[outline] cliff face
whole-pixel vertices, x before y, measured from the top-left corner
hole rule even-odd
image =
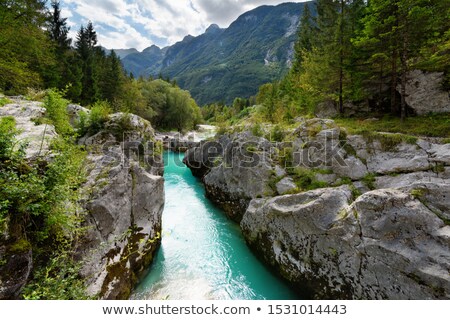
[[[116,114],[111,116],[103,131],[83,137],[79,142],[86,145],[88,152],[88,178],[82,189],[83,206],[88,213],[86,220],[87,234],[77,248],[78,257],[83,263],[82,274],[87,280],[89,294],[98,296],[104,299],[124,299],[128,298],[141,273],[149,266],[160,243],[161,237],[161,219],[164,203],[164,182],[162,176],[163,171],[161,155],[154,151],[154,132],[149,122],[133,115]],[[126,126],[126,132],[122,129]]]
[[[80,144],[84,145],[88,153],[86,161],[87,180],[81,187],[78,206],[85,212],[83,226],[86,231],[76,243],[76,259],[82,263],[81,275],[85,278],[90,295],[103,299],[124,299],[128,298],[141,273],[149,266],[160,243],[161,235],[161,219],[164,203],[163,165],[160,151],[155,149],[154,132],[149,122],[134,115],[113,114],[100,132],[92,132],[81,139]],[[41,103],[18,100],[16,102],[0,108],[0,116],[13,116],[16,120],[17,127],[21,132],[19,139],[29,142],[25,156],[32,161],[37,157],[45,157],[46,161],[52,161],[52,155],[49,151],[51,142],[57,135],[52,125],[36,125],[35,120],[44,116],[46,111]],[[12,250],[9,238],[8,229],[0,237],[0,299],[16,299],[22,288],[28,281],[33,269],[33,253],[30,246],[24,246],[20,251]],[[74,123],[78,119],[80,111],[90,112],[80,106],[68,105],[68,113]]]
[[[338,299],[433,299],[450,297],[450,277],[448,273],[450,257],[450,203],[447,195],[450,190],[450,144],[444,144],[435,139],[418,139],[397,135],[378,133],[366,136],[349,135],[331,120],[313,119],[299,123],[298,128],[289,134],[290,142],[272,143],[265,139],[254,137],[248,132],[221,137],[216,145],[212,143],[187,152],[185,163],[196,166],[195,172],[202,173],[208,195],[232,217],[239,221],[246,240],[258,255],[303,293],[313,298]]]
[[[54,126],[50,125],[35,125],[34,119],[42,117],[47,112],[41,103],[37,102],[24,101],[19,99],[14,99],[11,104],[0,107],[0,117],[14,117],[19,133],[16,138],[20,142],[29,142],[25,149],[25,159],[29,162],[39,156],[46,158],[49,154],[49,143],[57,136]],[[0,233],[0,299],[16,299],[27,282],[31,274],[33,267],[33,252],[28,242],[17,239],[12,235],[12,231],[7,226],[3,233]]]
[[[439,198],[438,192],[450,193],[450,185],[419,183],[406,188],[377,190],[369,192],[353,201],[350,190],[346,187],[331,189],[322,189],[301,194],[284,196],[266,200],[252,200],[241,224],[244,235],[248,242],[263,258],[301,291],[308,293],[312,298],[323,299],[448,299],[450,295],[450,279],[448,272],[450,258],[449,249],[450,228],[440,216],[441,211],[434,212],[431,207],[436,206],[437,202],[427,202],[424,197]],[[450,201],[441,202],[445,209],[450,207]],[[423,197],[415,197],[422,192]]]

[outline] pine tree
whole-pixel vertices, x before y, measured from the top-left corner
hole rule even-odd
[[[90,21],[85,29],[82,25],[77,35],[77,39],[75,45],[79,58],[79,61],[82,66],[82,89],[80,97],[80,101],[85,104],[90,104],[98,100],[99,96],[98,81],[98,74],[96,66],[96,55],[95,46],[97,43],[97,38],[96,33],[91,22]]]
[[[72,67],[68,61],[67,61],[70,55],[72,41],[68,36],[70,28],[67,25],[67,18],[62,18],[61,13],[60,5],[59,1],[53,0],[51,4],[53,10],[51,13],[47,27],[48,38],[51,40],[54,46],[54,54],[57,60],[57,64],[55,64],[53,68],[48,68],[47,86],[61,88],[59,89],[64,89],[72,83],[68,81],[67,75]]]
[[[389,60],[390,85],[391,97],[391,112],[396,114],[399,112],[397,94],[400,81],[400,90],[401,102],[400,113],[403,120],[406,116],[406,89],[407,75],[411,67],[412,58],[416,56],[432,34],[430,31],[433,25],[434,13],[432,2],[425,0],[373,0],[369,2],[368,13],[364,20],[364,25],[363,36],[358,39],[360,46],[366,46],[370,48],[370,59],[373,61],[378,61],[382,69]],[[383,71],[374,70],[371,72],[379,72],[381,78]]]
[[[122,87],[125,80],[125,76],[122,65],[120,59],[117,55],[113,49],[108,56],[103,58],[103,64],[100,64],[101,68],[100,73],[101,83],[100,87],[101,91],[101,98],[108,101],[112,103],[116,102],[120,97],[122,93]]]
[[[52,5],[53,10],[48,27],[48,31],[51,39],[57,43],[58,48],[61,55],[66,51],[70,49],[72,41],[68,36],[70,29],[67,25],[67,18],[62,18],[61,16],[60,1],[52,0],[51,7]]]
[[[291,72],[295,73],[299,73],[301,69],[302,56],[305,51],[311,51],[312,47],[312,43],[314,34],[314,28],[312,22],[312,18],[310,9],[308,3],[304,7],[299,27],[298,34],[298,40],[295,45],[294,50],[295,48],[295,53],[294,62],[292,67]]]
[[[47,17],[47,11],[45,5],[45,1],[35,0],[17,0],[13,1],[0,1],[0,89],[6,93],[15,94],[20,94],[25,92],[28,87],[39,87],[44,85],[44,77],[46,73],[56,62],[53,54],[51,50],[52,46],[44,31]]]

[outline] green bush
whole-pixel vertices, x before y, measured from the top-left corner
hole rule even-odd
[[[69,101],[63,98],[64,93],[55,89],[51,89],[47,91],[47,95],[44,101],[44,106],[47,111],[47,116],[52,122],[55,127],[57,133],[61,135],[66,136],[70,135],[74,133],[74,131],[70,123],[69,118],[67,111],[67,106],[69,103]]]
[[[0,107],[4,107],[3,106],[11,103],[13,102],[9,99],[5,97],[0,96]]]
[[[264,136],[264,132],[260,124],[259,123],[255,123],[252,127],[251,129],[251,133],[256,137],[260,137]]]
[[[272,129],[270,136],[270,141],[275,142],[282,142],[285,136],[285,134],[282,129],[280,125],[275,125]]]
[[[25,287],[23,291],[23,297],[27,300],[86,300],[90,298],[85,291],[86,285],[79,275],[80,265],[73,262],[67,253],[52,256],[48,264],[45,266],[40,267],[34,272],[32,280]]]
[[[82,111],[80,111],[79,115],[79,119],[77,123],[76,124],[77,132],[79,136],[84,136],[87,132],[89,129],[89,116],[86,112]]]
[[[362,179],[363,183],[371,190],[375,190],[376,188],[376,184],[375,186],[376,180],[376,174],[372,173],[369,173]]]
[[[11,224],[19,226],[22,233],[13,236],[21,237],[25,236],[36,244],[50,237],[54,238],[71,237],[77,232],[81,218],[72,204],[76,203],[78,194],[76,191],[85,178],[83,167],[85,153],[77,146],[61,138],[52,142],[51,148],[56,155],[50,163],[42,159],[38,159],[29,164],[24,157],[24,145],[18,145],[15,139],[17,132],[14,126],[14,120],[7,117],[0,120],[0,186],[0,217],[4,221],[8,216]]]
[[[104,101],[99,101],[94,104],[91,108],[91,112],[89,118],[89,123],[90,129],[94,131],[95,132],[97,132],[103,129],[105,124],[109,119],[110,113],[111,115],[112,110],[108,102]]]
[[[321,181],[317,180],[315,171],[307,168],[299,167],[294,169],[293,170],[294,180],[299,189],[304,190],[302,191],[312,190],[329,187],[328,183]]]
[[[78,299],[87,298],[84,294],[84,286],[78,278],[76,267],[66,253],[66,248],[70,248],[84,231],[81,226],[84,219],[83,211],[78,207],[78,189],[85,180],[84,163],[85,153],[68,139],[59,138],[53,141],[51,147],[55,155],[51,162],[44,159],[37,159],[29,163],[24,157],[24,145],[19,144],[16,140],[17,131],[14,118],[6,117],[0,119],[0,186],[0,234],[6,228],[9,232],[12,239],[16,239],[15,244],[9,249],[19,251],[29,246],[33,248],[34,258],[37,267],[32,281],[25,291],[25,297],[31,299]],[[46,263],[49,255],[54,255],[49,264]]]

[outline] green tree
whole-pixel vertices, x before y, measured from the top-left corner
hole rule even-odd
[[[371,70],[372,73],[380,73],[380,79],[383,75],[386,63],[389,63],[390,84],[391,98],[391,113],[399,113],[398,100],[396,97],[400,79],[400,88],[401,102],[400,113],[403,120],[406,116],[406,89],[407,75],[412,65],[414,60],[433,34],[432,29],[434,25],[433,20],[443,14],[433,10],[438,2],[425,0],[396,0],[392,1],[384,0],[371,0],[368,6],[368,13],[363,20],[364,24],[364,28],[362,34],[356,41],[359,46],[365,46],[370,48],[370,61],[374,61],[375,70]]]
[[[58,52],[60,56],[64,54],[67,50],[70,50],[72,41],[68,36],[70,29],[67,25],[67,18],[63,18],[61,15],[60,2],[56,0],[52,0],[51,4],[53,11],[49,21],[48,30],[51,41],[52,39],[56,43],[58,48]]]
[[[305,5],[303,11],[299,27],[298,34],[298,40],[295,45],[295,53],[294,62],[290,72],[299,73],[301,69],[302,59],[303,53],[311,51],[315,29],[313,25],[313,19],[309,5]]]
[[[99,86],[101,98],[108,101],[113,105],[116,110],[120,107],[116,105],[120,102],[119,101],[123,95],[123,85],[125,80],[125,75],[120,59],[117,55],[113,49],[107,57],[103,52],[97,53],[97,63],[100,67],[99,72]],[[103,62],[99,64],[99,60]]]
[[[56,63],[52,48],[51,42],[43,31],[47,22],[47,10],[45,6],[45,1],[33,0],[17,0],[13,1],[4,1],[0,2],[0,89],[6,93],[15,94],[20,94],[25,92],[28,87],[43,87],[47,70]]]
[[[80,102],[86,104],[90,104],[98,100],[99,96],[98,81],[98,73],[96,67],[96,52],[95,47],[97,43],[97,36],[92,23],[90,21],[86,27],[81,26],[80,30],[78,32],[75,45],[82,71],[82,77],[81,81],[82,87],[80,98]]]

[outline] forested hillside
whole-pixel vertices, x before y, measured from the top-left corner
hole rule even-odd
[[[390,114],[404,118],[415,113],[409,107],[407,101],[412,92],[405,92],[408,84],[415,81],[411,72],[417,69],[426,72],[442,72],[441,89],[448,90],[450,85],[450,2],[440,0],[398,0],[394,1],[380,0],[367,1],[359,0],[317,0],[315,6],[316,16],[305,6],[298,32],[299,39],[295,47],[295,62],[289,73],[283,80],[267,84],[262,86],[254,102],[260,105],[256,111],[263,121],[278,122],[289,121],[301,115],[313,114],[344,115],[363,113],[372,113]],[[254,108],[247,109],[238,102],[238,106],[225,107],[215,104],[205,108],[204,115],[219,123],[222,119],[240,118],[254,111]]]
[[[262,6],[241,15],[227,28],[223,29],[214,24],[209,27],[204,34],[194,37],[189,35],[179,42],[163,49],[153,46],[140,53],[131,54],[123,59],[125,68],[136,76],[150,76],[157,77],[160,73],[165,77],[169,77],[176,80],[181,87],[190,91],[195,99],[201,104],[223,101],[230,104],[235,97],[243,97],[247,98],[255,94],[259,86],[267,82],[281,79],[288,71],[292,63],[294,52],[293,47],[297,38],[296,33],[303,7],[309,6],[314,13],[314,7],[312,2],[306,3],[286,3],[275,6]]]
[[[54,88],[61,90],[70,101],[88,106],[100,101],[107,102],[112,111],[123,111],[138,114],[160,126],[170,129],[184,130],[192,128],[200,119],[200,110],[188,92],[182,90],[176,85],[157,80],[135,79],[125,73],[120,59],[114,51],[107,53],[97,45],[97,34],[91,22],[78,30],[76,39],[70,39],[68,35],[69,29],[66,18],[62,17],[59,2],[53,0],[51,12],[45,5],[45,1],[37,0],[18,0],[16,1],[4,1],[0,5],[0,91],[7,95],[23,95],[29,93],[30,89],[39,90]]]

